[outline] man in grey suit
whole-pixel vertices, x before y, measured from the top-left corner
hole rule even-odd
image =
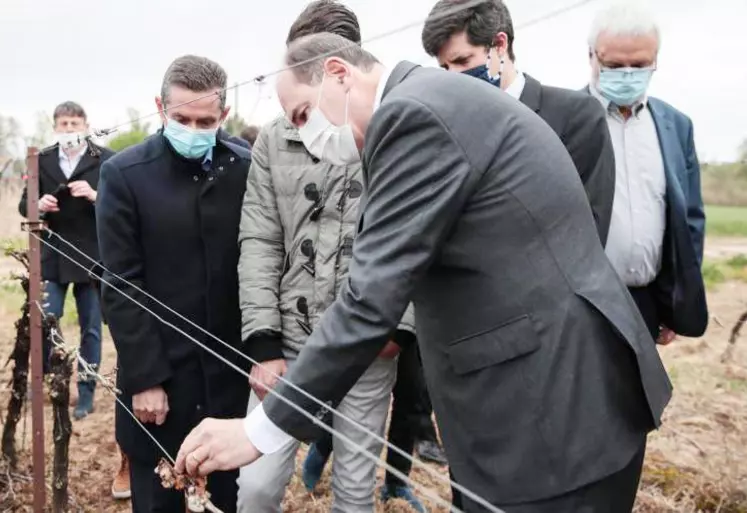
[[[334,408],[385,345],[411,298],[414,302],[424,369],[450,463],[458,482],[488,502],[510,512],[630,512],[639,480],[647,433],[658,426],[672,389],[652,339],[634,303],[604,254],[585,193],[568,153],[550,127],[526,107],[482,81],[404,62],[389,70],[360,47],[328,33],[301,38],[289,46],[286,57],[287,70],[278,76],[277,88],[282,107],[312,153],[348,162],[362,154],[366,194],[347,281],[307,342],[287,380]],[[319,435],[318,425],[274,395],[245,419],[205,421],[188,436],[179,452],[176,469],[202,474],[243,465],[296,439],[310,440]],[[327,410],[283,382],[275,391],[319,419]],[[465,511],[483,511],[483,507],[465,497]]]

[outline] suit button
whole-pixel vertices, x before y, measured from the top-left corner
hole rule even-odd
[[[234,162],[235,158],[234,157],[230,157],[230,162]]]
[[[221,171],[225,170],[224,169],[224,168],[223,166],[219,166],[218,170]]]
[[[198,181],[199,179],[199,177],[195,175],[194,174],[193,179],[194,181]]]
[[[202,407],[199,403],[196,407],[197,412],[198,411],[201,411],[202,409]]]

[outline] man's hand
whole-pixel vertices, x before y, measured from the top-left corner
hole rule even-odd
[[[398,355],[401,350],[400,346],[393,341],[389,340],[383,350],[377,355],[381,358],[388,359],[393,359]]]
[[[676,333],[670,329],[662,325],[659,336],[656,343],[660,345],[667,345],[676,339]]]
[[[49,194],[44,194],[40,199],[38,203],[39,211],[44,212],[59,212],[58,202],[57,198]]]
[[[189,475],[196,475],[205,476],[215,471],[224,471],[237,469],[253,462],[262,455],[253,445],[248,438],[245,432],[242,419],[218,419],[206,418],[185,438],[178,453],[175,464],[176,473],[182,473],[186,471]]]
[[[167,396],[162,387],[157,386],[140,393],[133,395],[132,405],[134,413],[139,420],[144,423],[154,423],[159,426],[164,423],[169,409]]]
[[[285,359],[276,359],[264,362],[260,365],[256,365],[252,367],[249,380],[251,388],[256,394],[261,401],[269,389],[273,389],[277,383],[279,376],[284,376],[288,370]]]
[[[93,189],[87,181],[83,180],[77,180],[79,181],[70,182],[68,186],[73,197],[81,197],[86,199],[91,202],[95,202],[97,196],[97,192]]]

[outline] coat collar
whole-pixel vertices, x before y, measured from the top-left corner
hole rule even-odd
[[[531,76],[525,73],[524,75],[525,79],[525,84],[522,93],[519,98],[521,102],[535,112],[539,112],[542,99],[542,86],[540,82]]]
[[[406,79],[409,74],[415,69],[420,67],[419,65],[408,61],[402,61],[394,67],[384,88],[382,98],[386,97],[389,92],[397,85]]]

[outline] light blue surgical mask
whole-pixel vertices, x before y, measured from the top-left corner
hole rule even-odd
[[[599,78],[599,90],[602,95],[616,105],[621,106],[630,106],[645,96],[654,70],[654,68],[650,67],[648,68],[601,68]]]
[[[216,138],[217,128],[207,129],[193,129],[179,123],[173,119],[169,118],[163,130],[163,134],[168,140],[176,152],[188,159],[198,159],[204,156],[216,143]]]

